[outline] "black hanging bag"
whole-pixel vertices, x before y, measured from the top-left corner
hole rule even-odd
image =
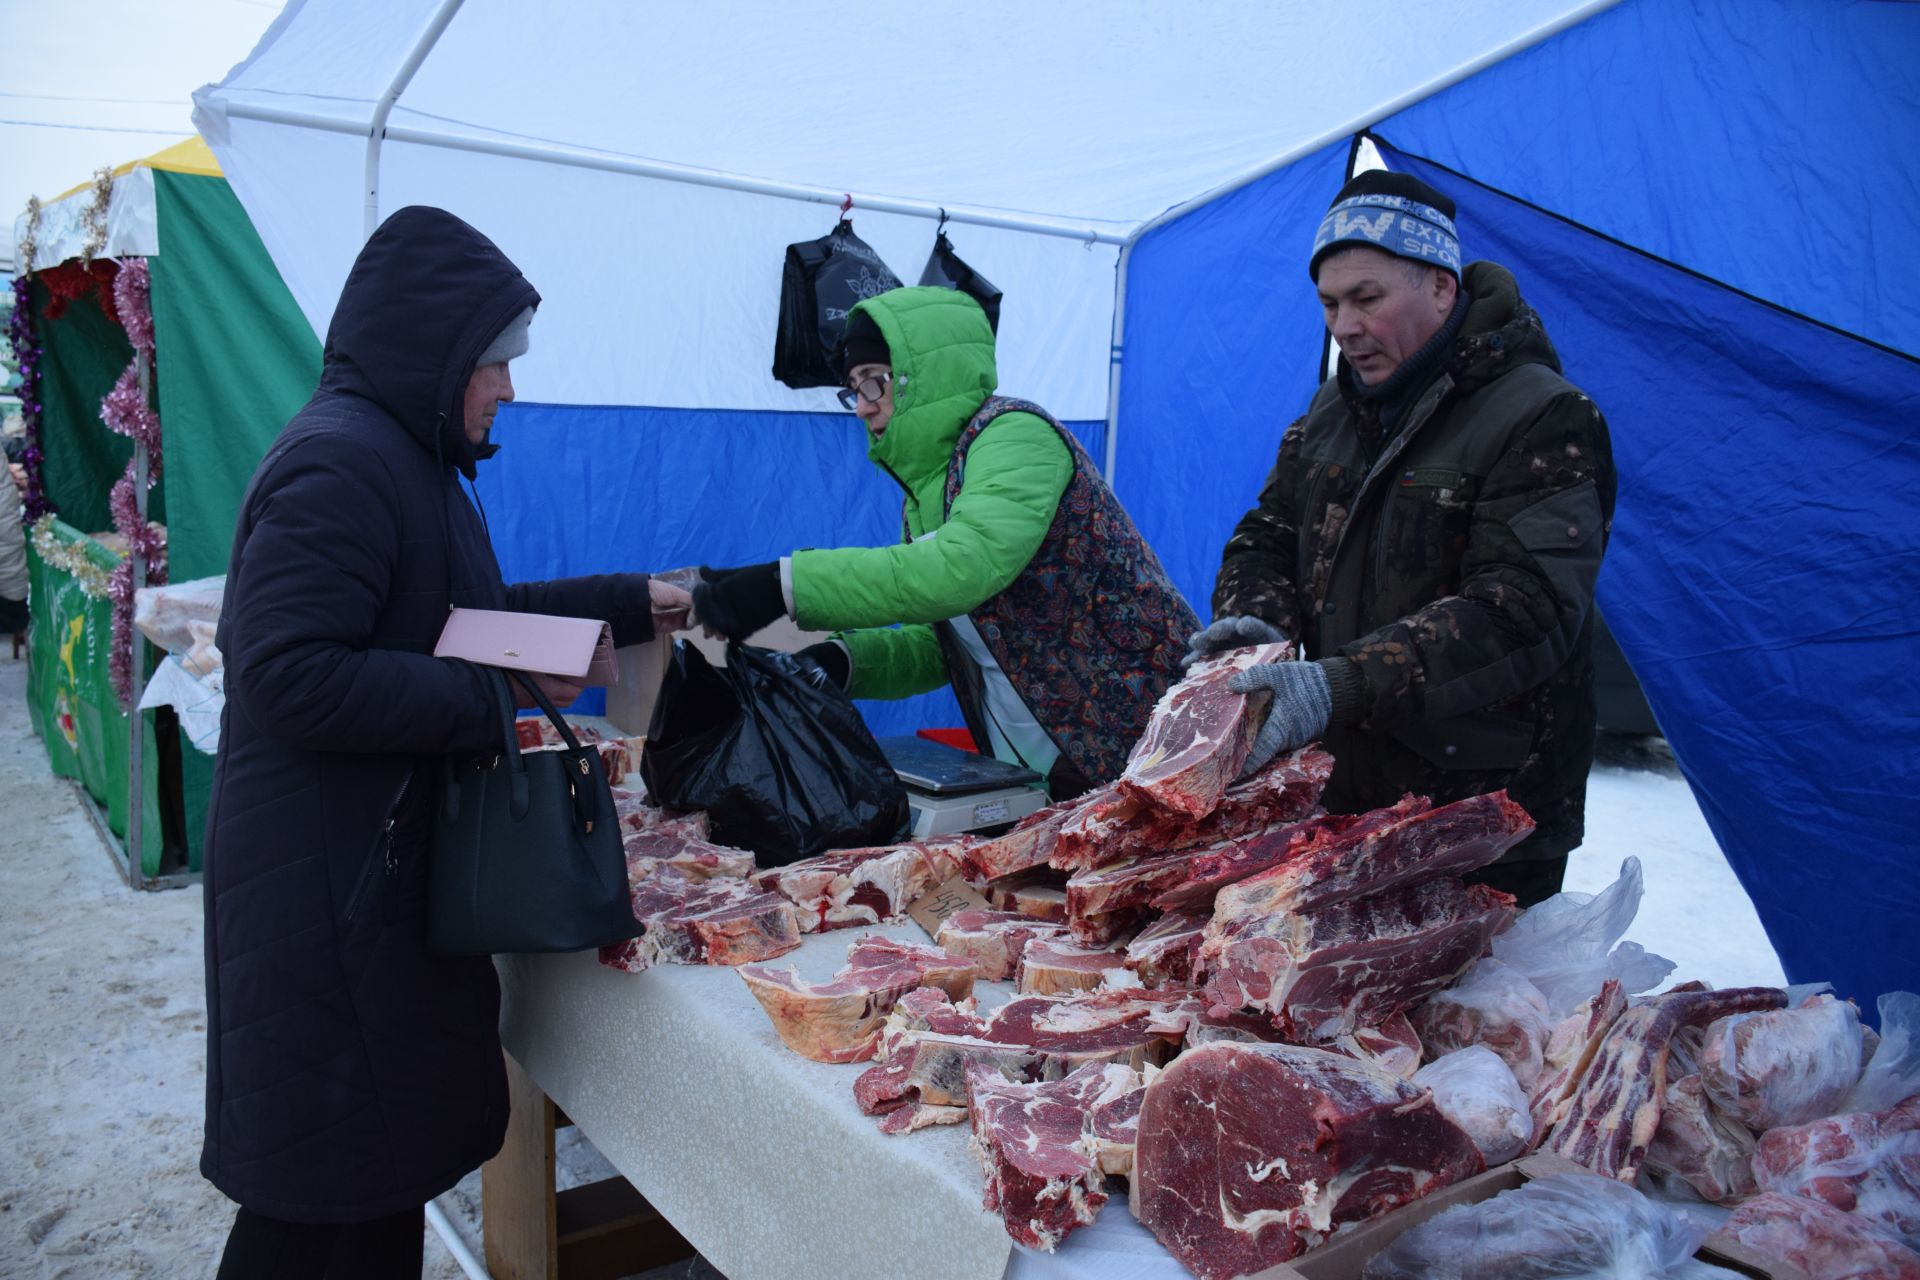
[[[566,744],[564,749],[523,753],[516,743],[514,702],[501,670],[487,667],[506,742],[502,752],[448,758],[436,802],[429,880],[428,941],[431,951],[446,955],[575,951],[629,940],[642,932],[632,913],[620,828],[597,749],[582,745],[546,695],[529,681],[528,686]]]
[[[695,647],[676,641],[648,734],[640,768],[651,798],[671,808],[706,811],[714,841],[753,851],[762,867],[782,865],[833,849],[893,843],[905,838],[910,820],[905,791],[852,702],[810,665],[789,654],[735,644],[728,647],[726,668],[714,668]]]
[[[947,235],[942,230],[937,233],[936,241],[918,283],[922,286],[937,286],[955,289],[972,297],[983,307],[993,332],[997,333],[1003,292],[959,257]]]
[[[856,303],[902,285],[900,280],[871,247],[854,234],[850,220],[843,218],[828,236],[787,246],[772,374],[792,389],[841,385],[839,357],[848,315]]]

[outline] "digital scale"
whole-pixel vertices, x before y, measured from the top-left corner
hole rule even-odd
[[[911,836],[916,839],[969,832],[1011,824],[1045,806],[1048,801],[1041,776],[1033,770],[912,735],[878,738],[878,743],[907,792],[912,817]]]

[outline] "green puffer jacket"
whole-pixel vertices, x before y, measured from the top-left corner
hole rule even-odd
[[[803,629],[837,631],[853,660],[849,693],[856,698],[898,699],[942,687],[950,676],[931,624],[968,613],[1012,584],[1042,544],[1074,469],[1069,451],[1049,423],[1029,413],[1006,413],[971,447],[963,487],[948,515],[942,508],[948,466],[962,429],[997,386],[993,332],[977,302],[945,288],[904,288],[864,301],[855,308],[875,320],[892,356],[894,412],[883,436],[869,442],[869,458],[903,487],[905,529],[921,541],[882,547],[803,550],[791,556],[791,587],[796,621]]]
[[[1275,624],[1314,659],[1343,656],[1353,663],[1346,700],[1358,705],[1353,723],[1333,723],[1323,739],[1338,763],[1323,800],[1331,812],[1358,812],[1393,803],[1409,791],[1443,803],[1505,787],[1538,827],[1506,860],[1557,857],[1580,843],[1596,725],[1590,637],[1594,589],[1609,533],[1617,484],[1606,423],[1594,403],[1560,375],[1560,362],[1540,320],[1504,267],[1480,261],[1465,270],[1468,311],[1453,350],[1376,455],[1364,442],[1379,435],[1378,407],[1346,393],[1346,369],[1322,386],[1307,414],[1287,430],[1257,506],[1246,514],[1226,545],[1213,599],[1214,615],[1255,615]]]

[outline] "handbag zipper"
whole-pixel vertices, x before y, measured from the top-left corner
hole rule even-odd
[[[348,902],[345,918],[349,923],[354,919],[373,881],[373,872],[377,861],[383,863],[385,875],[389,882],[385,896],[388,904],[386,918],[390,922],[392,917],[391,906],[392,899],[391,880],[397,871],[398,865],[394,850],[394,831],[397,821],[398,809],[410,786],[412,776],[410,771],[389,806],[380,834],[373,848],[369,852]]]

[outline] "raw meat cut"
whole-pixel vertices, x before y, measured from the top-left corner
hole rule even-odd
[[[811,932],[882,923],[902,914],[909,905],[953,876],[957,867],[952,842],[932,841],[834,851],[753,875],[753,884],[795,902],[803,931]]]
[[[1421,1039],[1405,1014],[1395,1014],[1377,1027],[1362,1027],[1318,1047],[1366,1061],[1404,1079],[1413,1079],[1421,1066],[1423,1047]]]
[[[644,790],[632,790],[615,786],[611,790],[623,832],[658,831],[664,834],[691,836],[705,841],[710,838],[710,827],[707,814],[703,811],[682,812],[661,807],[652,803]]]
[[[1760,1137],[1754,1160],[1755,1175],[1761,1189],[1812,1198],[1855,1215],[1913,1248],[1920,1249],[1920,1094],[1882,1112],[1853,1112],[1769,1131]]]
[[[1484,1169],[1482,1158],[1469,1137],[1440,1112],[1428,1091],[1362,1062],[1314,1049],[1289,1045],[1217,1042],[1190,1049],[1148,1082],[1142,1109],[1130,1196],[1134,1215],[1191,1271],[1207,1280],[1248,1275],[1298,1255],[1344,1224],[1375,1217]]]
[[[989,904],[994,910],[1018,914],[1053,923],[1065,923],[1067,919],[1067,902],[1064,875],[1049,868],[1035,868],[1004,879],[988,883],[983,891]]]
[[[1113,793],[1081,809],[1062,827],[1049,858],[1051,865],[1062,870],[1088,869],[1132,857],[1151,856],[1243,838],[1279,824],[1296,822],[1316,812],[1318,799],[1335,765],[1332,757],[1315,744],[1277,757],[1252,776],[1229,787],[1213,810],[1199,819],[1149,803],[1137,792]]]
[[[1527,1099],[1504,1060],[1484,1046],[1474,1045],[1441,1056],[1415,1074],[1411,1083],[1431,1090],[1438,1109],[1470,1136],[1489,1167],[1503,1164],[1523,1154],[1531,1144],[1532,1121]]]
[[[1489,939],[1514,918],[1514,897],[1482,885],[1466,887],[1457,879],[1443,878],[1356,900],[1337,902],[1306,913],[1269,914],[1235,907],[1223,891],[1200,954],[1208,998],[1225,1009],[1254,1008],[1271,1013],[1290,1039],[1326,1041],[1362,1026],[1377,1025],[1453,980],[1484,953]]]
[[[1366,823],[1299,850],[1278,865],[1221,890],[1215,902],[1216,918],[1304,912],[1446,876],[1459,876],[1491,863],[1534,829],[1532,819],[1501,790],[1391,821]]]
[[[1237,648],[1196,664],[1185,678],[1167,689],[1154,708],[1146,728],[1132,750],[1117,788],[1157,807],[1198,820],[1216,810],[1227,788],[1238,778],[1272,695],[1262,692],[1244,696],[1227,687],[1233,676],[1254,666],[1286,660],[1292,656],[1292,645],[1277,643]]]
[[[1731,1241],[1761,1254],[1793,1264],[1817,1280],[1920,1280],[1920,1255],[1879,1232],[1859,1218],[1817,1200],[1775,1193],[1763,1193],[1747,1201],[1707,1240],[1708,1245]]]
[[[1414,1012],[1413,1021],[1430,1056],[1436,1057],[1478,1044],[1493,1050],[1507,1063],[1521,1089],[1531,1090],[1539,1079],[1545,1044],[1555,1025],[1544,997],[1527,977],[1493,957],[1482,958],[1456,984],[1431,996]]]
[[[1211,910],[1219,890],[1281,864],[1308,847],[1349,830],[1366,819],[1359,816],[1317,814],[1298,823],[1282,824],[1233,840],[1191,851],[1188,855],[1186,879],[1152,899],[1152,905],[1162,910]],[[1424,808],[1427,802],[1409,796]]]
[[[1153,896],[1185,880],[1190,856],[1186,852],[1130,859],[1095,869],[1076,872],[1066,882],[1067,926],[1082,943],[1094,944],[1114,936],[1123,926],[1140,920]]]
[[[1065,941],[1068,933],[1064,927],[1015,913],[968,909],[954,913],[943,922],[936,938],[936,944],[946,951],[971,958],[976,964],[978,977],[983,980],[996,981],[1013,978],[1026,945],[1036,937]]]
[[[1741,1122],[1722,1114],[1707,1094],[1698,1072],[1690,1072],[1668,1083],[1658,1126],[1646,1153],[1645,1170],[1683,1181],[1700,1198],[1715,1203],[1750,1196],[1757,1188],[1753,1172],[1754,1137]]]
[[[599,949],[601,963],[630,972],[640,972],[658,963],[733,965],[770,959],[796,948],[801,938],[793,904],[777,896],[760,891],[742,880],[723,877],[697,881],[671,865],[663,865],[631,887],[632,910],[646,931],[638,938]]]
[[[1089,1114],[1082,1141],[1089,1156],[1104,1174],[1131,1178],[1137,1139],[1139,1115],[1144,1098],[1144,1080],[1136,1075],[1133,1087],[1118,1096],[1110,1096],[1097,1104]],[[1103,1070],[1112,1071],[1117,1069],[1109,1065]]]
[[[1054,939],[1034,938],[1026,944],[1015,976],[1016,990],[1023,994],[1051,995],[1072,991],[1087,991],[1102,987],[1133,987],[1141,985],[1139,979],[1126,965],[1126,954],[1122,951],[1085,948]]]
[[[1698,1066],[1703,1085],[1718,1107],[1756,1132],[1805,1123],[1835,1113],[1859,1079],[1863,1065],[1861,1027],[1855,1006],[1828,995],[1815,995],[1796,1008],[1732,1016],[1708,1026]]]
[[[1147,987],[1190,984],[1209,914],[1176,912],[1164,916],[1141,931],[1125,948],[1127,963]]]
[[[792,965],[778,970],[762,964],[742,965],[737,971],[768,1015],[786,1047],[813,1060],[840,1064],[872,1058],[884,1021],[902,995],[922,987],[934,987],[956,1000],[969,996],[975,973],[971,962],[931,947],[911,945],[876,936],[859,939],[848,952],[848,962],[828,982],[818,984],[801,981]]]
[[[880,1116],[883,1132],[906,1132],[910,1120],[892,1113],[917,1106],[964,1107],[968,1065],[982,1062],[1011,1079],[1056,1079],[1085,1064],[1118,1063],[1136,1070],[1160,1061],[1176,1049],[1199,1007],[1185,994],[1115,988],[1065,997],[1020,996],[983,1018],[962,1009],[944,1009],[923,990],[902,1000],[880,1037],[884,1059],[855,1079],[854,1095],[863,1112]],[[924,1124],[960,1117],[922,1118]]]
[[[1602,988],[1557,1025],[1544,1047],[1542,1071],[1530,1095],[1530,1106],[1534,1116],[1536,1146],[1566,1114],[1575,1091],[1607,1033],[1627,1008],[1627,998],[1618,979],[1605,979]]]
[[[996,837],[968,840],[960,854],[963,872],[977,888],[990,881],[1046,864],[1062,829],[1082,808],[1099,803],[1113,793],[1110,785],[1080,797],[1044,807],[1022,819],[1006,832]]]
[[[990,1068],[974,1067],[968,1077],[972,1132],[970,1146],[986,1174],[983,1208],[1001,1214],[1009,1236],[1024,1245],[1050,1252],[1074,1229],[1091,1223],[1106,1200],[1101,1169],[1083,1141],[1092,1112],[1103,1103],[1139,1092],[1139,1075],[1125,1067],[1089,1065],[1053,1082],[1011,1083]]]
[[[630,885],[639,883],[660,866],[671,866],[692,879],[701,880],[718,877],[740,879],[749,876],[755,869],[754,856],[751,852],[717,844],[672,828],[660,826],[629,833],[622,839]]]
[[[601,759],[605,776],[610,787],[621,786],[628,773],[636,767],[644,739],[607,735],[596,729],[569,721],[569,725],[581,745],[595,747]],[[522,717],[515,721],[516,743],[522,753],[562,749],[567,745],[556,727],[545,716]]]
[[[1669,992],[1628,1008],[1611,1027],[1574,1091],[1565,1115],[1548,1138],[1549,1149],[1598,1173],[1633,1185],[1657,1128],[1666,1092],[1669,1043],[1677,1031],[1735,1013],[1781,1007],[1785,1002],[1784,992],[1774,988],[1741,988],[1718,991]]]

